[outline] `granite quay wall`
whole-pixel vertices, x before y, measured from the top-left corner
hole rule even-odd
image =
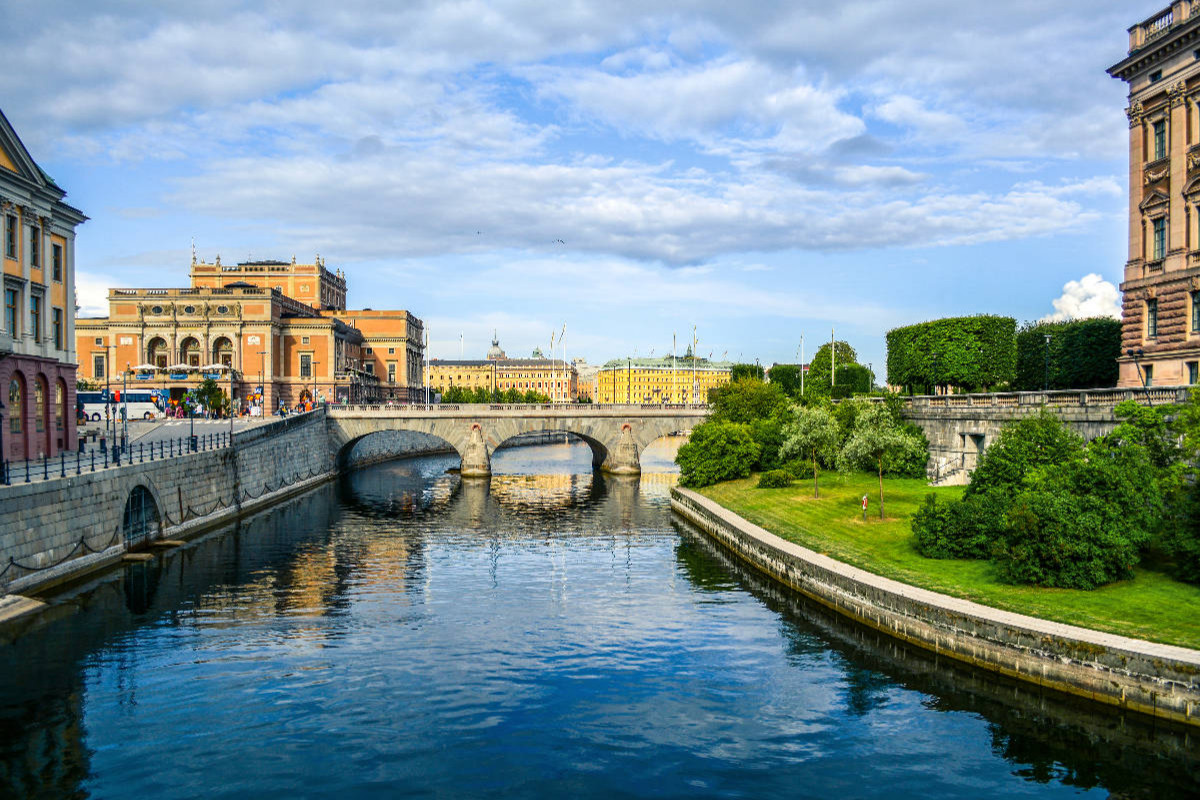
[[[1143,641],[1007,612],[882,578],[781,539],[695,492],[677,487],[672,490],[672,508],[711,537],[734,556],[759,571],[853,620],[941,655],[1026,682],[1177,723],[1200,727],[1200,651]]]
[[[1186,402],[1190,387],[1161,387],[1148,390],[1112,389],[921,396],[904,398],[903,416],[923,430],[929,442],[928,477],[938,484],[965,484],[978,459],[1007,423],[1045,410],[1057,415],[1072,429],[1088,440],[1110,433],[1118,423],[1112,409],[1119,403],[1129,399],[1143,404],[1165,405]]]
[[[159,460],[128,464],[118,468],[0,488],[0,595],[37,590],[119,560],[125,553],[163,539],[186,537],[276,502],[329,479],[334,473],[329,457],[323,410],[256,427],[234,436],[233,446]],[[136,513],[138,486],[145,507],[144,516]]]

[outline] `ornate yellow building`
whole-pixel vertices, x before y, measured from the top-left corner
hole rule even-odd
[[[535,350],[530,359],[509,359],[499,345],[498,339],[494,337],[486,358],[482,360],[430,360],[427,366],[428,384],[434,392],[443,393],[451,387],[461,387],[471,390],[478,388],[503,392],[512,389],[522,392],[533,391],[549,396],[552,402],[574,402],[578,396],[577,374],[574,365],[559,359],[544,358],[539,350]]]
[[[693,358],[690,350],[686,355],[675,357],[668,356],[660,359],[616,359],[605,363],[596,376],[596,402],[607,404],[615,403],[664,404],[707,403],[709,389],[729,383],[732,364],[728,362],[712,362],[703,358]]]
[[[268,410],[314,398],[344,402],[409,401],[420,396],[423,323],[406,311],[345,311],[346,283],[343,274],[328,271],[319,256],[311,265],[268,260],[230,265],[193,259],[189,289],[110,289],[108,317],[76,319],[76,338],[80,375],[99,385],[158,389],[177,399],[209,375],[228,387],[232,370],[234,399],[243,404],[262,388],[262,402]],[[281,286],[311,299],[315,306],[286,294]]]

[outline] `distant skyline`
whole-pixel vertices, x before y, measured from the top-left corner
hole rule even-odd
[[[101,313],[108,286],[184,286],[193,242],[206,260],[322,258],[348,274],[350,307],[407,308],[429,324],[432,357],[451,358],[483,357],[495,328],[509,355],[526,355],[566,325],[567,356],[592,360],[669,353],[674,331],[682,353],[696,324],[701,356],[795,362],[802,334],[810,355],[835,327],[883,377],[886,329],[942,316],[987,313],[1030,319],[1118,313],[1118,284],[1126,256],[1127,138],[1125,87],[1103,71],[1126,54],[1126,29],[1168,4],[1097,2],[970,4],[925,1],[776,4],[579,2],[557,6],[526,2],[316,3],[91,4],[46,0],[8,9],[10,67],[1,77],[3,110],[36,159],[92,220],[79,228],[76,266],[83,313]]]

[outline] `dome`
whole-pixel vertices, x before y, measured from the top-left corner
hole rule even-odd
[[[506,359],[506,355],[499,345],[498,339],[494,331],[491,347],[488,351],[487,356],[487,360],[501,360]]]

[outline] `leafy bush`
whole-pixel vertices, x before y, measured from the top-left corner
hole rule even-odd
[[[851,397],[857,394],[866,394],[872,391],[872,377],[871,372],[867,367],[857,364],[849,364],[843,365],[839,364],[836,371],[836,383],[832,389],[831,396],[836,399]]]
[[[935,494],[929,493],[921,509],[911,518],[918,551],[926,557],[936,558],[983,559],[989,557],[994,547],[1002,538],[1007,528],[1006,515],[1010,504],[1005,494],[999,493],[980,494],[961,500],[937,503]]]
[[[1121,320],[1100,318],[1047,323],[1025,323],[1016,336],[1016,362],[1013,386],[1017,391],[1035,391],[1044,389],[1047,378],[1047,353],[1046,334],[1050,335],[1048,367],[1049,389],[1078,389],[1111,387],[1116,385],[1118,377],[1117,359],[1121,353]]]
[[[763,381],[764,377],[764,370],[762,366],[758,364],[740,363],[732,364],[730,378],[734,382],[744,379],[750,379],[759,381]]]
[[[789,364],[776,364],[771,367],[769,375],[770,383],[776,386],[787,396],[797,398],[801,395],[801,365]]]
[[[1007,517],[1008,527],[995,555],[997,566],[1003,579],[1013,582],[1068,588],[1089,589],[1131,576],[1145,546],[1161,525],[1163,516],[1162,498],[1153,466],[1145,448],[1132,443],[1117,444],[1102,439],[1089,443],[1084,456],[1035,470],[1026,480],[1026,489],[1016,496]]]
[[[762,473],[758,482],[757,488],[784,488],[790,485],[793,481],[793,477],[786,469],[775,469]]]
[[[836,343],[836,352],[830,343],[822,344],[811,358],[805,386],[806,392],[816,397],[822,396],[826,397],[830,396],[832,384],[831,377],[834,361],[840,373],[842,366],[857,365],[857,353],[847,342],[839,340]]]
[[[709,420],[693,429],[689,441],[680,448],[676,456],[676,462],[680,467],[680,485],[692,487],[702,487],[726,480],[748,476],[759,455],[759,447],[754,441],[749,426],[743,424]]]
[[[712,407],[711,419],[721,421],[740,423],[750,423],[758,419],[764,419],[787,412],[788,404],[787,398],[778,386],[746,378],[709,390],[709,402]]]
[[[976,468],[972,473],[967,495],[996,490],[1013,491],[1022,484],[1025,475],[1034,469],[1079,458],[1083,452],[1083,440],[1066,426],[1057,416],[1043,410],[1037,414],[1006,424],[996,439],[980,457]]]
[[[777,469],[780,465],[780,450],[784,442],[784,422],[778,415],[765,419],[756,419],[749,423],[751,434],[759,450],[759,456],[755,463],[754,470],[759,471],[767,471]]]
[[[977,390],[1012,380],[1015,374],[1016,348],[1015,337],[1016,321],[1009,317],[981,315],[977,316],[941,319],[891,330],[887,334],[887,382],[894,386],[903,386],[910,391],[918,388],[926,390],[935,385],[949,385]]]

